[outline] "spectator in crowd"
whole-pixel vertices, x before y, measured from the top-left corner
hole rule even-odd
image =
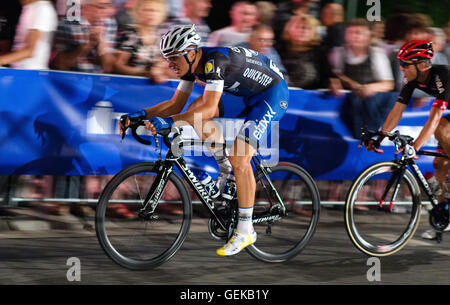
[[[184,2],[183,0],[167,0],[167,16],[169,19],[173,19],[178,17],[182,14],[183,10]]]
[[[337,92],[334,89],[339,81],[335,79],[331,80],[332,76],[331,70],[328,62],[327,57],[320,47],[320,38],[317,30],[319,23],[317,19],[309,15],[304,15],[300,16],[294,15],[286,25],[285,32],[283,38],[285,47],[280,49],[280,53],[283,63],[287,70],[289,85],[306,89],[314,89],[331,87],[333,92]]]
[[[272,21],[274,17],[276,8],[276,5],[271,2],[267,1],[258,1],[254,3],[256,4],[257,12],[258,17],[257,18],[259,23],[264,24],[271,26],[272,25]]]
[[[115,19],[111,18],[112,6],[111,0],[83,0],[81,10],[81,17],[79,21],[69,21],[67,18],[61,19],[56,36],[54,48],[55,56],[52,62],[52,66],[57,69],[96,73],[109,73],[113,71],[114,53],[114,49],[116,41],[117,29],[117,24]]]
[[[197,33],[201,36],[201,46],[205,46],[207,44],[211,31],[205,20],[205,18],[209,16],[210,10],[212,6],[211,4],[211,0],[184,0],[184,13],[180,16],[171,20],[171,21],[165,23],[161,26],[160,33],[159,37],[166,32],[170,27],[178,25],[186,25],[195,24]]]
[[[211,33],[208,43],[209,46],[229,46],[238,44],[247,41],[253,26],[257,23],[257,10],[255,5],[250,2],[246,1],[237,1],[232,7],[230,11],[231,25],[227,27],[218,30]]]
[[[116,54],[117,58],[114,64],[115,72],[131,75],[140,76],[148,76],[153,79],[158,83],[164,80],[164,70],[163,61],[160,55],[159,46],[158,26],[165,20],[166,12],[166,4],[165,0],[138,0],[135,7],[136,25],[131,24],[125,27],[118,37],[117,42],[117,50]]]
[[[278,67],[285,77],[285,80],[287,80],[287,72],[282,63],[279,55],[277,51],[273,48],[274,40],[274,34],[272,29],[269,25],[263,24],[259,24],[254,26],[249,38],[248,42],[241,43],[236,45],[238,46],[254,50],[265,55],[275,63]]]
[[[400,68],[399,62],[397,59],[397,54],[401,45],[408,41],[415,40],[422,40],[426,38],[426,25],[423,19],[414,14],[409,14],[405,15],[400,15],[398,22],[389,25],[386,35],[393,38],[396,40],[391,40],[391,47],[388,54],[394,78],[394,91],[400,91],[403,85],[404,77],[403,73]],[[424,93],[419,93],[417,89],[412,97],[423,97],[428,96]],[[401,36],[394,34],[394,26],[397,26],[399,32],[403,34]]]
[[[21,4],[17,1],[2,1],[0,4],[0,55],[10,52],[12,46],[12,42],[14,38],[15,30],[17,25],[21,10]]]
[[[398,13],[391,16],[386,22],[385,33],[385,37],[387,44],[384,49],[385,53],[389,56],[391,60],[391,64],[393,63],[391,56],[394,57],[395,50],[398,50],[403,43],[407,30],[408,24],[411,19],[411,15],[406,13]]]
[[[129,0],[120,8],[118,8],[117,13],[115,17],[118,28],[118,32],[120,33],[123,29],[125,27],[136,24],[136,11],[135,7],[136,7],[137,0]]]
[[[385,25],[383,21],[373,21],[375,22],[370,22],[371,37],[372,37],[371,41],[371,45],[374,46],[382,48],[384,50],[386,47],[386,42],[384,41],[385,33]]]
[[[321,13],[321,17],[322,23],[326,28],[326,33],[323,40],[323,45],[326,51],[330,50],[334,47],[343,46],[345,41],[345,37],[344,10],[342,5],[337,3],[329,3],[323,7]]]
[[[275,35],[275,39],[277,42],[282,41],[283,32],[287,22],[289,21],[292,16],[296,15],[300,16],[301,15],[308,14],[312,13],[310,11],[313,4],[319,0],[291,0],[289,1],[281,2],[277,7],[274,18],[272,23]]]
[[[378,130],[381,125],[384,121],[388,112],[395,101],[390,95],[381,95],[376,93],[391,91],[394,87],[393,77],[388,58],[380,48],[370,46],[371,40],[369,25],[365,19],[356,19],[348,23],[345,34],[345,38],[346,42],[344,47],[335,47],[330,54],[330,61],[336,74],[343,83],[344,87],[352,91],[349,96],[350,112],[350,116],[352,120],[351,127],[354,137],[359,139],[361,129],[365,124],[369,129]]]
[[[446,55],[448,59],[448,60],[450,64],[450,23],[449,21],[445,27],[444,26],[444,31],[446,34],[446,42],[444,48],[444,52]]]
[[[431,64],[442,65],[448,65],[449,63],[448,59],[444,53],[444,49],[446,41],[446,36],[444,30],[440,28],[434,27],[428,28],[428,30],[430,34],[430,39],[428,40],[432,41],[433,45],[434,55],[431,61],[433,63]]]
[[[57,15],[52,3],[46,0],[21,0],[22,10],[16,30],[12,52],[0,56],[0,66],[11,64],[11,67],[21,69],[48,69],[48,62],[50,57],[52,40],[54,32],[57,26]]]

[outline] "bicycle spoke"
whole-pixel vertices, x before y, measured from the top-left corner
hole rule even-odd
[[[254,219],[254,228],[258,235],[256,243],[247,250],[254,256],[264,261],[271,262],[283,261],[291,258],[298,254],[306,245],[309,241],[313,234],[318,221],[319,213],[319,200],[317,190],[314,183],[311,178],[295,167],[285,166],[273,167],[273,172],[266,176],[261,176],[257,184],[257,189],[255,198]],[[284,208],[287,212],[287,216],[284,216]]]
[[[190,220],[190,214],[186,217],[187,193],[181,179],[177,180],[176,185],[170,179],[161,195],[161,199],[155,211],[147,218],[139,214],[145,203],[147,195],[155,181],[156,173],[148,170],[145,166],[141,169],[137,167],[133,170],[118,174],[119,178],[113,178],[114,184],[108,185],[101,197],[99,205],[96,226],[98,236],[102,246],[110,257],[120,264],[128,268],[147,268],[155,266],[170,258],[181,245],[187,232],[189,225],[185,220]]]
[[[418,187],[414,177],[410,172],[403,169],[396,169],[400,165],[390,162],[382,162],[367,169],[354,182],[347,197],[345,212],[346,225],[347,231],[353,243],[362,251],[368,254],[376,256],[390,255],[401,249],[413,235],[418,225],[420,217],[420,201]],[[383,199],[390,199],[387,203]]]

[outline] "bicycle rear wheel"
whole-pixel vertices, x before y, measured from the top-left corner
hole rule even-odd
[[[252,256],[265,262],[277,263],[286,261],[293,258],[301,252],[311,240],[318,224],[320,211],[320,199],[318,190],[314,181],[306,171],[297,165],[289,163],[281,163],[278,165],[270,168],[269,180],[263,176],[256,178],[256,191],[254,211],[254,228],[257,233],[257,241],[246,249]],[[287,215],[272,221],[265,221],[263,217],[277,214],[279,200],[276,193],[278,193],[286,208]],[[270,182],[274,185],[277,192],[270,190]]]
[[[421,208],[420,189],[414,176],[410,171],[405,170],[402,177],[401,166],[394,162],[380,162],[369,167],[361,173],[352,185],[346,199],[345,212],[345,220],[347,232],[353,244],[363,253],[373,256],[385,256],[393,254],[404,247],[414,234],[420,222]],[[392,197],[397,184],[399,180],[398,192],[391,206]],[[381,201],[384,193],[385,200]]]
[[[96,233],[100,244],[108,256],[118,264],[129,269],[136,270],[150,269],[156,267],[170,259],[181,246],[188,232],[192,215],[190,200],[185,186],[180,177],[172,172],[164,189],[160,200],[151,219],[144,219],[138,215],[139,211],[143,206],[143,202],[155,180],[157,171],[153,163],[140,163],[125,168],[110,180],[100,197],[96,212]]]

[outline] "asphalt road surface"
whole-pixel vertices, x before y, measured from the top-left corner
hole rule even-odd
[[[446,235],[441,243],[421,239],[420,234],[428,228],[427,217],[422,217],[422,223],[415,236],[404,249],[393,255],[379,260],[377,277],[373,277],[373,264],[368,257],[358,251],[349,240],[344,227],[342,210],[322,209],[320,223],[312,241],[301,254],[289,262],[281,264],[267,264],[256,260],[244,251],[236,256],[224,258],[216,255],[215,250],[223,244],[209,236],[205,219],[194,218],[190,233],[181,249],[171,260],[154,270],[146,271],[131,271],[118,266],[107,257],[99,245],[93,229],[93,219],[78,219],[79,227],[61,230],[41,228],[0,232],[0,284],[65,284],[69,285],[92,284],[123,284],[130,285],[139,284],[162,285],[253,285],[368,284],[450,284],[450,234]],[[76,261],[80,267],[77,273],[72,272]]]

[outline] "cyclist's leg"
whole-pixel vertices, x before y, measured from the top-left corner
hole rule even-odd
[[[446,182],[449,178],[450,160],[448,159],[438,157],[434,160],[433,164],[435,171],[435,175],[438,182],[443,192],[442,192],[444,197],[438,199],[444,200],[446,192],[450,192],[446,187]],[[435,132],[435,136],[439,143],[444,153],[450,156],[450,115],[446,115],[441,119],[437,128]]]
[[[204,119],[200,117],[198,122],[196,121],[193,126],[194,130],[202,141],[205,141],[219,143],[225,143],[224,137],[222,131],[215,121],[211,119]],[[231,172],[231,165],[227,157],[227,150],[219,148],[207,147],[213,155],[218,164],[220,171],[218,181],[218,187],[220,190],[222,189],[228,174]],[[188,106],[187,111],[192,111],[199,107],[202,103],[202,95],[196,99]],[[222,100],[220,100],[219,104],[214,117],[223,117],[224,109]]]
[[[435,171],[435,177],[439,184],[439,186],[442,191],[441,195],[438,196],[438,202],[442,202],[445,198],[446,193],[450,191],[450,190],[447,189],[446,182],[449,179],[450,161],[449,159],[439,157],[435,157],[433,161],[433,167]],[[439,145],[437,151],[441,153],[445,153],[439,143]]]
[[[238,138],[237,138],[232,147],[229,159],[232,166],[235,177],[237,197],[238,199],[238,206],[241,208],[253,208],[256,187],[256,183],[254,178],[253,171],[251,164],[251,160],[256,150],[253,146]]]
[[[251,107],[248,116],[231,149],[229,159],[232,165],[235,176],[239,210],[239,215],[236,233],[229,243],[216,252],[220,255],[234,255],[249,245],[256,241],[256,234],[253,229],[252,220],[253,207],[255,198],[256,185],[250,161],[257,149],[260,142],[265,140],[271,132],[272,122],[279,121],[286,111],[289,94],[286,83],[282,82],[276,86],[248,100]]]
[[[251,165],[251,159],[256,150],[253,146],[238,138],[233,144],[229,158],[232,165],[235,178],[239,209],[238,210],[238,222],[237,227],[233,236],[228,243],[216,251],[217,254],[222,256],[233,255],[237,254],[243,249],[256,241],[256,233],[253,229],[252,220],[254,200],[256,188],[256,184]]]

